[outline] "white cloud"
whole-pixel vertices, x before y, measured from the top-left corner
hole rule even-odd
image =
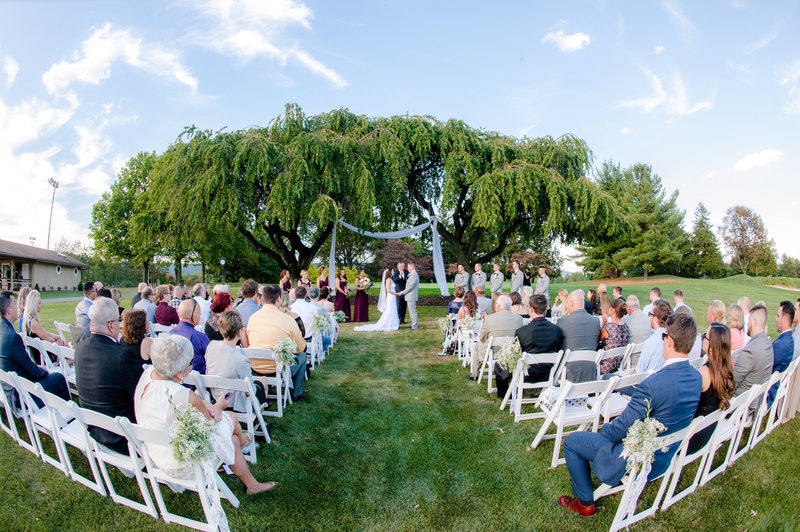
[[[782,110],[785,114],[794,115],[800,114],[800,90],[797,86],[793,86],[790,90],[788,94],[788,99]]]
[[[52,66],[42,77],[43,84],[51,94],[68,87],[72,83],[77,81],[96,85],[110,77],[112,64],[116,61],[120,60],[129,65],[166,79],[184,84],[195,91],[199,82],[180,61],[179,54],[175,51],[158,46],[144,43],[142,38],[135,37],[128,29],[112,30],[112,23],[106,23],[102,28],[95,30],[89,38],[82,43],[82,52],[75,51],[71,61],[64,60]]]
[[[796,60],[784,70],[780,83],[782,85],[786,85],[794,82],[800,79],[800,60]]]
[[[653,50],[656,55],[657,55],[665,51],[665,47],[660,45],[656,45]]]
[[[542,40],[543,43],[552,42],[556,44],[560,51],[565,52],[573,52],[581,49],[585,46],[591,43],[590,35],[580,32],[569,35],[565,34],[563,30],[559,30],[556,32],[550,32],[546,34]]]
[[[759,152],[746,155],[742,158],[734,163],[733,168],[734,171],[745,171],[766,166],[780,160],[784,155],[782,151],[775,149],[766,149]]]
[[[647,114],[657,110],[669,115],[690,115],[705,109],[712,109],[712,100],[700,101],[692,105],[688,102],[688,96],[682,78],[678,72],[674,71],[667,87],[661,77],[645,68],[641,68],[643,73],[648,79],[654,94],[647,97],[632,99],[621,102],[621,107],[639,108]]]
[[[630,133],[631,132],[630,128],[626,127],[623,127],[619,132],[620,135],[626,135]]]
[[[707,173],[703,176],[707,179],[712,179],[715,177],[716,173],[715,171],[712,171]]]
[[[766,35],[760,39],[749,44],[744,47],[743,54],[746,55],[750,55],[755,53],[766,47],[768,45],[779,35],[780,31],[778,27],[776,26]]]
[[[525,127],[521,129],[519,133],[519,137],[522,138],[526,136],[532,131],[536,128],[535,123],[534,125],[530,125]]]
[[[3,59],[3,69],[6,75],[7,79],[6,88],[10,87],[13,83],[19,70],[19,66],[17,62],[10,56],[5,56]]]
[[[741,64],[735,63],[731,60],[727,60],[726,63],[728,67],[737,72],[741,74],[748,75],[748,77],[751,73],[749,64]]]
[[[675,2],[671,0],[662,0],[662,6],[672,18],[678,30],[681,37],[684,42],[691,42],[695,40],[696,31],[694,25]]]
[[[184,1],[186,7],[199,13],[205,22],[203,26],[194,30],[190,35],[190,40],[196,44],[222,54],[236,57],[246,62],[263,55],[284,67],[290,59],[295,61],[311,71],[322,76],[338,88],[344,88],[348,83],[341,75],[304,50],[296,43],[282,44],[290,40],[286,35],[286,30],[297,26],[310,31],[313,14],[310,8],[294,0],[230,0],[222,1],[206,0],[200,3]]]

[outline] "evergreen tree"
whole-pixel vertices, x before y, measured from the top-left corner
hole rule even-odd
[[[685,264],[688,272],[705,277],[720,277],[724,270],[724,264],[709,216],[709,212],[703,203],[699,203],[695,211],[694,228],[690,240],[690,245]]]

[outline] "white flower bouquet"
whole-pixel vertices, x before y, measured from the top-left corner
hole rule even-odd
[[[333,316],[336,321],[341,323],[346,321],[346,316],[344,312],[340,310],[338,311],[333,312]]]
[[[214,456],[214,446],[212,437],[214,422],[203,415],[200,411],[188,404],[174,405],[171,396],[168,400],[174,411],[176,419],[170,428],[171,445],[175,459],[179,462],[186,464],[201,463],[208,460]]]
[[[446,331],[450,329],[451,325],[451,321],[449,317],[440,317],[438,320],[438,324],[441,330]]]
[[[474,323],[474,318],[473,318],[469,316],[464,316],[460,319],[459,326],[462,330],[471,331],[473,327]]]
[[[501,346],[500,350],[494,356],[496,363],[504,370],[508,372],[512,372],[516,365],[517,360],[522,359],[522,352],[518,337],[512,342],[508,342]],[[527,365],[523,363],[527,369]]]
[[[623,440],[623,451],[621,456],[627,460],[626,470],[629,471],[635,466],[648,465],[653,462],[656,451],[665,451],[667,447],[659,446],[656,438],[667,429],[661,422],[654,418],[650,417],[650,402],[648,399],[646,417],[642,420],[637,420],[628,430],[627,434]]]
[[[273,346],[273,350],[275,353],[278,360],[284,365],[291,366],[296,362],[297,343],[288,336],[287,336],[280,340]]]
[[[321,334],[328,330],[330,326],[330,321],[327,315],[315,314],[312,319],[310,326],[312,332]]]

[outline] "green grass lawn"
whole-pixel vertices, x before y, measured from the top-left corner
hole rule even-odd
[[[511,415],[498,409],[500,400],[486,393],[486,388],[465,380],[466,371],[451,357],[435,357],[442,338],[435,321],[444,311],[437,307],[420,308],[420,330],[414,334],[406,327],[395,333],[354,333],[347,323],[331,355],[307,383],[308,400],[289,407],[284,418],[273,421],[272,444],[259,447],[258,464],[251,467],[258,479],[280,481],[276,490],[248,499],[239,480],[229,476],[228,483],[243,502],[238,510],[224,503],[232,530],[604,530],[610,525],[620,496],[601,499],[597,516],[587,521],[558,507],[557,497],[570,492],[570,481],[565,465],[549,471],[552,439],[533,450],[528,448],[541,422],[537,420],[515,424]],[[665,512],[634,526],[634,530],[797,530],[800,512],[796,491],[798,477],[796,459],[800,422],[796,419],[780,427],[721,476]],[[114,503],[67,478],[0,434],[0,469],[5,501],[0,512],[0,529],[61,530],[106,529],[147,530],[179,529]],[[767,301],[770,311],[787,293],[746,280],[700,281],[656,278],[642,286],[630,284],[630,290],[642,296],[654,283],[669,291],[680,285],[698,314],[713,296],[729,303],[741,294]],[[178,495],[166,492],[168,506],[199,519],[203,513],[195,495]],[[74,310],[74,303],[44,304],[43,323],[66,317]],[[135,495],[134,482],[117,474],[113,475],[128,496]],[[644,497],[652,497],[657,486],[649,486]]]

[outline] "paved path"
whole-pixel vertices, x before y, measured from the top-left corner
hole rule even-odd
[[[83,299],[83,296],[70,296],[72,297],[50,298],[43,298],[42,301],[46,303],[53,302],[55,303],[60,302],[77,302]],[[137,293],[132,292],[130,293],[123,293],[122,296],[123,298],[127,297],[131,297]]]

